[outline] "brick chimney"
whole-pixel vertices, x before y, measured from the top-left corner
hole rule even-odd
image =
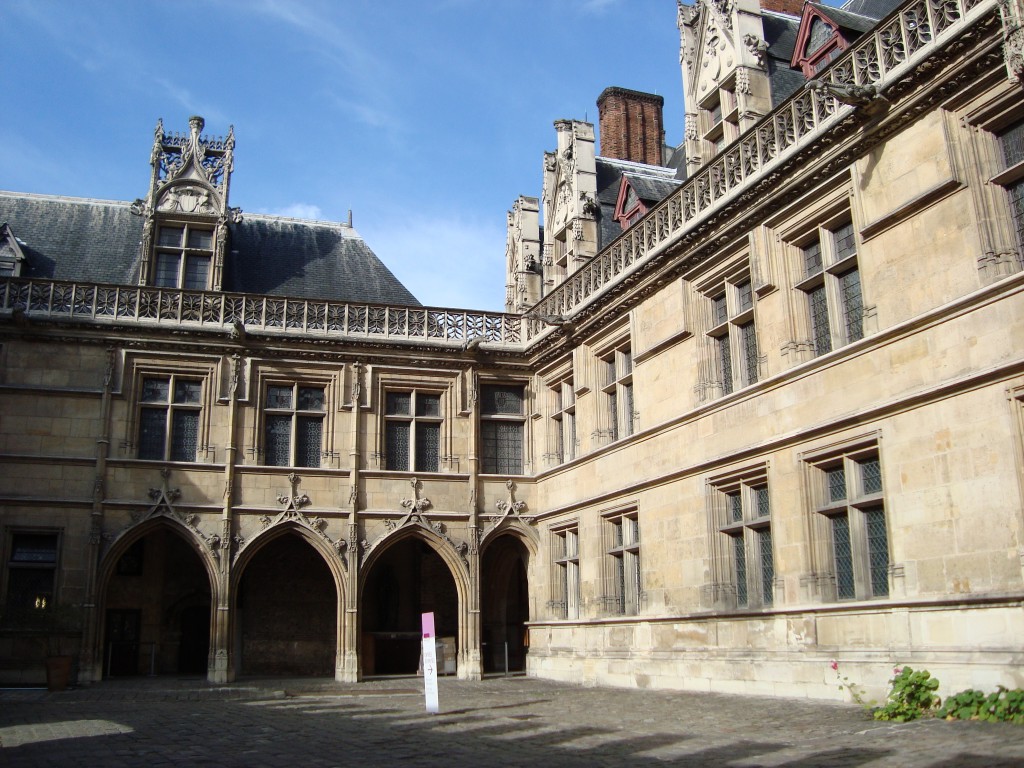
[[[760,0],[760,7],[764,10],[786,14],[798,17],[802,16],[804,0]]]
[[[663,164],[663,148],[664,138],[663,111],[664,99],[660,96],[617,87],[609,87],[602,92],[597,101],[599,120],[600,156],[657,165]]]

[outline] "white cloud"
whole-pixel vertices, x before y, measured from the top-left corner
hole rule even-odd
[[[316,205],[307,203],[297,202],[275,209],[258,209],[258,213],[291,218],[319,220],[323,220],[324,216],[320,207]]]

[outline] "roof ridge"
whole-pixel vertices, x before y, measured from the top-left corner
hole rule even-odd
[[[256,213],[243,211],[243,215],[244,219],[254,220],[277,221],[300,224],[308,226],[311,225],[321,226],[341,230],[355,237],[362,238],[353,226],[343,221],[338,221],[319,219],[309,219],[305,218],[284,216],[275,214],[261,213]]]
[[[0,190],[0,196],[15,198],[29,198],[41,200],[46,200],[59,201],[82,204],[98,204],[130,208],[132,203],[128,201],[113,200],[72,196],[45,194],[25,192],[18,192],[10,190]]]

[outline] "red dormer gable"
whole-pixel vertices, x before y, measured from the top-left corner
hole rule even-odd
[[[797,34],[791,66],[801,69],[806,78],[811,79],[837,56],[848,48],[852,40],[847,38],[839,23],[824,12],[808,3],[804,5],[801,21]]]
[[[620,225],[623,230],[627,229],[647,213],[648,209],[630,183],[625,174],[620,181],[620,187],[613,217]]]

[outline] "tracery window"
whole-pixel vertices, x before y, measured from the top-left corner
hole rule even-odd
[[[523,473],[524,461],[524,441],[525,421],[524,414],[525,388],[520,385],[483,385],[480,392],[481,410],[481,461],[483,473],[519,475]]]
[[[291,384],[267,384],[264,410],[264,464],[271,466],[321,467],[325,413],[325,389],[321,386],[310,386],[295,383]]]
[[[441,430],[442,422],[440,394],[416,390],[406,391],[386,391],[385,396],[385,438],[386,466],[387,470],[437,472],[440,467]]]
[[[147,376],[143,378],[139,408],[138,433],[138,458],[150,460],[195,461],[197,456],[199,426],[202,398],[202,380],[174,374],[166,376]]]

